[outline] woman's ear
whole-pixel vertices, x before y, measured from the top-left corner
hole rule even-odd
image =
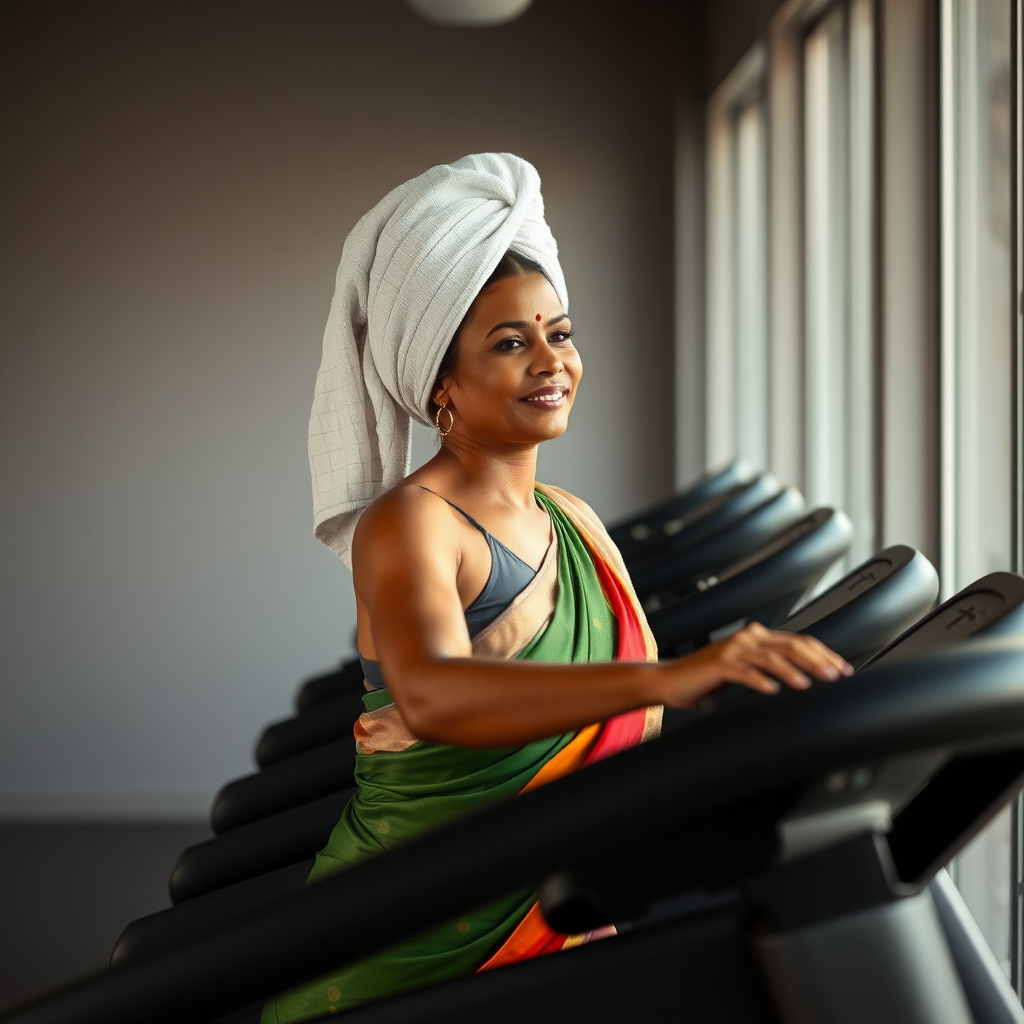
[[[448,396],[446,389],[442,387],[443,388],[436,388],[432,394],[432,401],[437,407],[447,403]]]

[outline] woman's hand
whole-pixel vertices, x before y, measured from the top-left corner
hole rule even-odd
[[[728,682],[739,683],[759,692],[770,694],[779,690],[776,678],[794,689],[806,689],[811,683],[811,677],[831,681],[853,673],[853,668],[846,661],[813,637],[771,630],[757,623],[751,623],[725,639],[708,645],[693,653],[662,665],[664,695],[661,702],[670,707],[690,707],[711,691]]]

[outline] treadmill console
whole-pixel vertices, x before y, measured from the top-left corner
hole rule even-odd
[[[998,632],[1024,630],[1024,577],[1009,572],[996,572],[983,577],[948,600],[900,636],[864,665],[864,669],[933,653],[950,645],[991,630]]]
[[[851,600],[874,586],[889,575],[893,569],[893,562],[886,558],[880,558],[872,561],[845,577],[819,597],[809,602],[778,628],[788,631],[796,632],[847,604]]]
[[[750,555],[734,562],[718,575],[709,577],[703,581],[704,586],[697,582],[697,589],[702,590],[724,582],[734,577],[769,558],[815,530],[826,520],[836,513],[831,509],[823,508],[810,513],[771,542]]]

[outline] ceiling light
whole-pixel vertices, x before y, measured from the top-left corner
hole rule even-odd
[[[482,26],[497,25],[509,22],[520,16],[530,5],[533,0],[407,0],[408,5],[419,14],[429,20],[446,25],[471,26]]]

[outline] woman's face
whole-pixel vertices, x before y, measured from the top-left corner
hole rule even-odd
[[[455,419],[450,441],[464,440],[483,445],[534,444],[563,434],[582,373],[582,362],[571,340],[571,324],[552,286],[541,274],[525,274],[503,278],[483,290],[472,305],[459,338],[455,370],[432,397],[437,403],[446,402]],[[444,427],[448,416],[441,414],[441,423]]]

